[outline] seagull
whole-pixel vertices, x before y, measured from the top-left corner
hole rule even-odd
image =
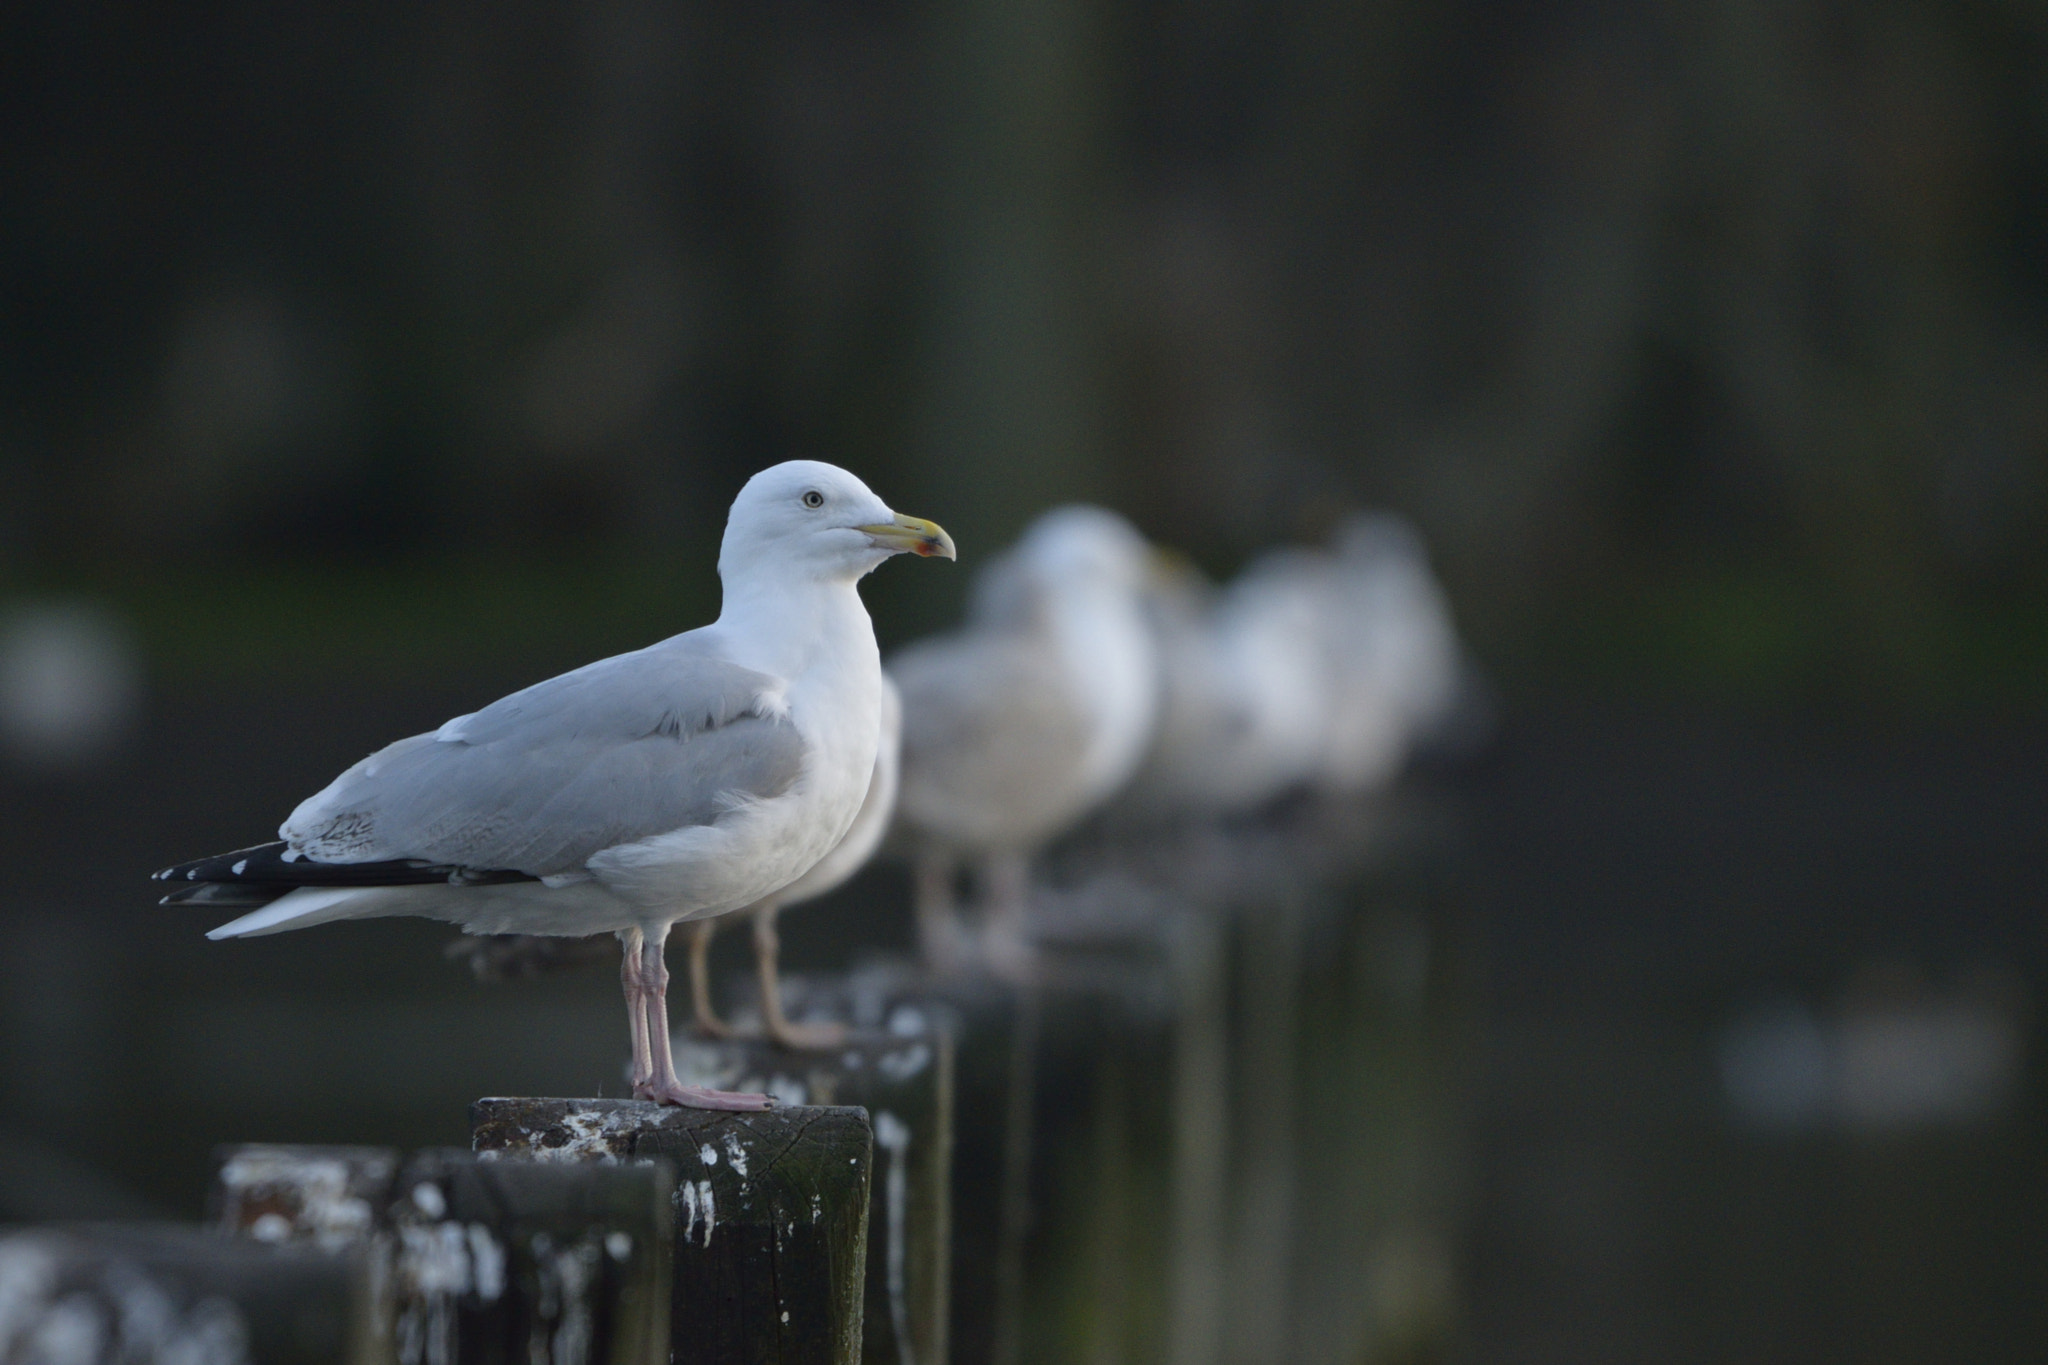
[[[1340,526],[1332,543],[1335,584],[1326,628],[1333,659],[1332,725],[1321,766],[1320,785],[1331,792],[1357,793],[1383,786],[1397,775],[1415,745],[1446,725],[1465,685],[1463,653],[1444,591],[1431,571],[1423,538],[1409,523],[1391,513],[1356,514]]]
[[[1330,730],[1333,686],[1326,633],[1336,583],[1329,555],[1290,546],[1262,554],[1218,594],[1189,566],[1159,576],[1148,593],[1149,614],[1161,654],[1161,715],[1153,743],[1138,774],[1118,800],[1119,810],[1144,816],[1225,816],[1250,812],[1318,776]]]
[[[870,787],[881,731],[882,681],[874,630],[856,589],[859,579],[898,552],[955,559],[953,541],[935,523],[894,513],[854,475],[825,463],[793,460],[755,474],[732,503],[718,558],[724,605],[715,623],[558,676],[370,755],[299,806],[280,827],[280,841],[165,869],[156,879],[181,885],[164,902],[250,909],[207,935],[215,939],[257,936],[339,920],[413,915],[454,922],[472,932],[583,936],[611,931],[621,939],[636,1097],[686,1107],[759,1111],[771,1098],[682,1085],[674,1072],[667,1021],[664,945],[673,923],[719,916],[751,905],[800,878],[844,839]]]
[[[792,1049],[834,1048],[846,1040],[846,1028],[837,1024],[795,1025],[783,1014],[779,987],[777,917],[783,908],[821,897],[845,883],[872,858],[889,826],[897,798],[901,726],[901,701],[897,690],[885,673],[882,680],[881,734],[872,775],[864,799],[851,827],[836,847],[799,879],[751,906],[756,964],[764,1029],[770,1040]],[[731,1031],[712,1007],[706,954],[719,920],[703,919],[691,923],[688,947],[694,1014],[700,1030],[715,1037],[729,1036]]]
[[[913,853],[919,931],[927,962],[942,972],[965,964],[953,897],[957,862],[975,861],[987,914],[984,950],[989,964],[1003,974],[1027,978],[1033,968],[1024,942],[1029,855],[1078,821],[1124,783],[1144,754],[1154,722],[1158,686],[1153,642],[1143,617],[1141,592],[1151,566],[1151,548],[1122,517],[1096,506],[1068,506],[1042,514],[1012,549],[978,575],[968,626],[958,632],[918,642],[894,655],[887,666],[903,695],[904,721],[898,840]]]

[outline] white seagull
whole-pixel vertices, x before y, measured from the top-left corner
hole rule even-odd
[[[773,1042],[794,1049],[831,1048],[844,1042],[848,1031],[840,1024],[792,1025],[782,1011],[779,982],[777,917],[782,909],[824,896],[849,880],[871,860],[890,824],[897,797],[900,763],[901,703],[898,691],[885,674],[882,680],[881,732],[873,773],[861,808],[841,842],[799,879],[751,907],[754,949],[764,1031]],[[694,1016],[701,1031],[714,1036],[729,1036],[732,1030],[718,1017],[711,1001],[706,954],[719,920],[705,919],[691,923],[688,946]]]
[[[1149,597],[1161,654],[1162,696],[1160,723],[1147,759],[1118,803],[1124,810],[1144,816],[1227,816],[1257,809],[1319,774],[1332,727],[1333,683],[1325,634],[1337,587],[1329,555],[1289,547],[1262,554],[1218,595],[1189,568],[1156,582]]]
[[[981,572],[966,629],[916,643],[891,657],[888,670],[904,696],[903,768],[897,814],[903,840],[915,853],[918,921],[927,961],[941,970],[956,970],[964,959],[952,894],[957,860],[975,861],[987,913],[985,958],[1005,975],[1028,976],[1033,965],[1025,941],[1029,856],[1121,788],[1144,754],[1154,725],[1158,685],[1154,647],[1143,616],[1141,593],[1151,569],[1151,548],[1125,519],[1097,506],[1069,506],[1041,515],[1012,549]]]
[[[1396,776],[1417,743],[1438,732],[1448,720],[1465,684],[1463,654],[1445,593],[1431,571],[1423,537],[1407,521],[1386,512],[1348,518],[1334,539],[1334,592],[1326,626],[1333,662],[1332,726],[1323,755],[1321,785],[1334,792],[1362,792],[1383,786]]]
[[[636,1097],[719,1110],[769,1108],[771,1099],[680,1085],[670,1055],[663,945],[673,923],[722,915],[752,905],[800,878],[844,839],[871,785],[881,726],[881,670],[872,625],[857,592],[858,580],[897,552],[956,557],[951,540],[935,523],[896,514],[853,475],[827,464],[795,460],[755,474],[733,502],[720,550],[723,608],[716,623],[540,683],[372,754],[298,807],[279,829],[282,841],[170,868],[157,879],[182,884],[165,902],[257,908],[208,934],[216,939],[273,933],[337,920],[414,915],[454,922],[472,932],[581,936],[612,931],[622,940]]]

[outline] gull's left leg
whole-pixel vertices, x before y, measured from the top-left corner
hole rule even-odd
[[[1017,984],[1031,984],[1038,980],[1041,967],[1040,955],[1030,939],[1030,876],[1028,859],[1020,853],[988,854],[979,868],[980,890],[985,902],[982,957],[989,971],[997,978]]]
[[[775,1107],[774,1098],[764,1094],[719,1091],[705,1087],[682,1085],[675,1075],[666,1007],[667,971],[664,960],[664,948],[669,926],[663,925],[658,931],[646,935],[640,959],[640,975],[646,1001],[645,1011],[652,1052],[653,1073],[648,1081],[635,1087],[635,1097],[683,1107],[721,1110],[760,1111]]]
[[[846,1042],[847,1030],[842,1024],[795,1025],[789,1022],[783,1012],[779,985],[779,937],[775,928],[780,905],[772,898],[756,907],[753,922],[753,937],[764,1027],[768,1037],[781,1046],[798,1050],[835,1048]]]
[[[691,922],[688,928],[689,971],[694,1019],[699,1032],[710,1038],[724,1038],[732,1036],[733,1029],[717,1014],[712,998],[708,972],[708,949],[716,931],[717,919],[705,919]]]
[[[632,1043],[632,1082],[636,1094],[650,1079],[653,1073],[645,995],[641,984],[640,967],[643,950],[643,933],[638,927],[617,932],[622,948],[621,982],[629,1013],[629,1021]]]

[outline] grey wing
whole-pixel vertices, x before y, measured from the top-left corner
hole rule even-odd
[[[364,760],[298,808],[279,831],[294,850],[320,861],[347,862],[412,859],[544,876],[577,871],[598,850],[713,821],[741,805],[781,795],[803,769],[803,745],[795,727],[779,717],[780,680],[722,661],[685,636],[539,683],[432,732],[399,741]]]
[[[1035,838],[1043,826],[1062,818],[1073,800],[1088,742],[1087,722],[1069,692],[1070,683],[1046,649],[1021,636],[970,634],[912,646],[890,660],[889,671],[903,695],[902,767],[899,806],[910,823],[957,838],[1003,842]]]

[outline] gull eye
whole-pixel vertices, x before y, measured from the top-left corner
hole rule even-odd
[[[824,495],[819,491],[814,489],[805,492],[800,499],[805,507],[813,509],[821,507],[825,500]]]

